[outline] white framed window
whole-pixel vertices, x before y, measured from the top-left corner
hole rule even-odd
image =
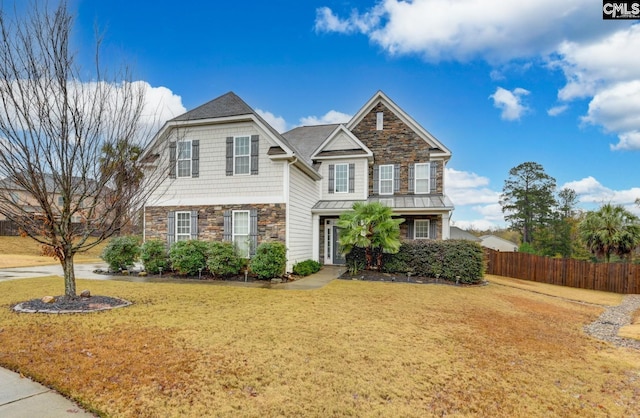
[[[383,112],[377,112],[376,117],[376,130],[381,131],[379,130],[383,130]]]
[[[232,239],[238,251],[238,254],[242,257],[249,258],[250,254],[250,211],[232,211]]]
[[[251,154],[251,141],[250,136],[239,136],[234,138],[234,152],[233,156],[234,166],[234,174],[250,174],[250,170],[251,166],[250,162]]]
[[[379,195],[392,195],[394,191],[394,165],[391,164],[387,165],[381,165],[379,168]]]
[[[430,163],[420,163],[415,165],[415,194],[425,194],[430,193]]]
[[[415,220],[414,223],[414,239],[429,239],[430,221],[428,220]]]
[[[191,212],[175,212],[175,232],[176,230],[175,238],[175,242],[180,241],[189,240],[191,237]]]
[[[191,177],[192,155],[192,145],[191,141],[178,141],[177,144],[177,162],[176,160],[177,168],[177,177]]]
[[[335,164],[334,185],[334,189],[335,193],[348,193],[349,173],[349,164]]]
[[[63,206],[64,204],[64,198],[62,196],[58,196],[57,201],[58,202],[58,206]]]

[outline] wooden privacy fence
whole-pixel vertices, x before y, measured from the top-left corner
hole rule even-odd
[[[560,259],[515,252],[502,252],[486,249],[487,273],[514,278],[564,286],[628,294],[640,294],[640,265],[628,263],[596,263],[571,259]]]

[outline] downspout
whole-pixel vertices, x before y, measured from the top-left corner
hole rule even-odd
[[[294,160],[287,163],[287,183],[284,191],[285,193],[285,203],[286,201],[285,214],[286,218],[285,225],[285,244],[287,251],[287,272],[291,272],[292,266],[291,261],[289,256],[290,250],[289,248],[290,244],[290,198],[291,200],[290,191],[291,178],[290,171],[290,166],[298,162],[298,157],[294,155]]]

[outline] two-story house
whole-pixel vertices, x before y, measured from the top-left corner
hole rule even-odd
[[[270,240],[281,240],[288,248],[288,268],[300,260],[313,259],[325,264],[344,264],[337,244],[338,234],[336,223],[340,215],[358,201],[379,201],[393,208],[394,214],[407,220],[400,226],[403,239],[449,239],[449,220],[453,205],[445,195],[444,168],[451,156],[450,151],[382,92],[377,92],[348,123],[302,127],[280,134],[234,93],[228,93],[167,122],[155,136],[145,152],[146,156],[155,155],[159,164],[168,164],[167,176],[144,207],[145,239],[164,239],[169,244],[182,239],[225,240],[234,242],[245,256],[250,256],[259,243]]]

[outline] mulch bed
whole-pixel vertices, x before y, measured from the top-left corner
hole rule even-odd
[[[83,313],[108,310],[127,306],[131,305],[131,302],[117,298],[105,296],[91,296],[86,298],[80,297],[71,297],[63,295],[55,297],[55,301],[51,303],[46,303],[39,299],[35,299],[20,303],[14,306],[13,310],[17,312],[30,313]]]
[[[393,274],[380,272],[376,270],[361,270],[356,274],[352,274],[348,272],[343,273],[338,279],[345,280],[360,280],[365,281],[388,282],[404,283],[423,284],[437,284],[453,286],[466,287],[484,285],[487,283],[483,281],[483,282],[477,284],[457,283],[447,280],[421,276],[407,276],[406,274],[398,273]]]

